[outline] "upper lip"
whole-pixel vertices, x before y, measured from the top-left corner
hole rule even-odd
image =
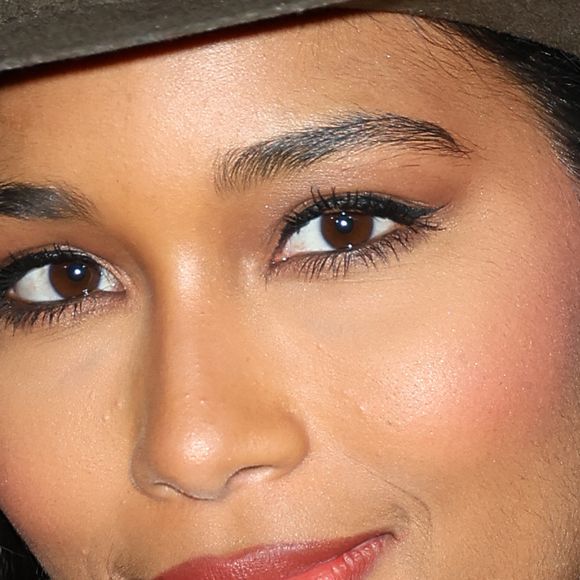
[[[253,547],[233,555],[224,557],[210,556],[192,559],[162,573],[154,580],[188,580],[193,578],[199,580],[270,580],[275,577],[280,578],[290,577],[302,573],[316,565],[340,556],[372,538],[386,535],[386,532],[375,532],[353,537],[321,542],[310,542]]]

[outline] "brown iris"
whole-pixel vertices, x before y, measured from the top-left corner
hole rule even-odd
[[[372,235],[373,225],[373,217],[369,215],[360,213],[339,212],[337,213],[327,213],[322,216],[321,232],[326,242],[337,250],[347,250],[364,244],[369,241]]]
[[[101,276],[100,268],[96,265],[78,261],[69,261],[51,265],[49,272],[49,276],[50,282],[54,290],[63,298],[73,298],[82,296],[90,293],[97,289]]]

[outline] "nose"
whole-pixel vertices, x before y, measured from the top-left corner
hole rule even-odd
[[[226,349],[219,335],[223,329],[205,329],[203,333],[185,330],[166,329],[158,334],[143,387],[146,393],[131,465],[133,483],[143,492],[158,500],[178,496],[202,500],[218,500],[243,487],[267,483],[287,475],[298,467],[307,455],[309,443],[305,427],[296,415],[291,412],[284,394],[276,388],[275,372],[264,371],[265,362],[251,363],[252,342],[240,332],[237,340],[231,340],[237,331],[229,324]]]

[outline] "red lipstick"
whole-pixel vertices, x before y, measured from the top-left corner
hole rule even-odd
[[[155,580],[343,580],[362,580],[372,569],[385,545],[394,538],[389,534],[367,536],[327,542],[279,545],[253,548],[229,557],[203,557],[186,562],[158,576]]]

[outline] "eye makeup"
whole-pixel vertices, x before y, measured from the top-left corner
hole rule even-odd
[[[48,248],[42,249],[29,253],[12,254],[6,264],[0,268],[0,322],[14,331],[21,329],[30,329],[38,325],[49,326],[59,322],[63,317],[74,318],[86,312],[88,308],[95,306],[98,299],[106,295],[119,294],[122,290],[119,283],[113,282],[114,276],[93,257],[66,244],[56,244]],[[18,292],[22,292],[23,280],[36,273],[47,280],[30,281],[25,287],[35,299],[26,299],[18,296]],[[43,291],[49,297],[41,299]],[[99,280],[105,280],[106,284],[102,284]]]
[[[434,217],[447,206],[431,206],[374,192],[354,192],[338,193],[334,189],[327,195],[318,190],[312,190],[312,198],[308,204],[303,204],[287,216],[274,256],[270,264],[270,274],[278,274],[287,268],[310,281],[325,276],[332,278],[344,276],[356,265],[377,268],[380,263],[388,263],[392,258],[399,259],[400,250],[411,251],[418,240],[425,237],[428,233],[443,230],[442,224]],[[289,241],[315,220],[331,217],[330,222],[322,222],[323,236],[331,246],[333,241],[336,247],[327,251],[302,252],[289,257],[284,251]],[[384,235],[373,237],[369,233],[373,230],[368,225],[369,220],[388,220],[394,225]],[[356,232],[357,223],[362,225],[366,233],[361,238],[360,227]],[[336,230],[332,236],[328,236],[329,227]],[[338,243],[342,233],[346,242]]]
[[[310,199],[283,217],[278,243],[266,269],[266,277],[281,274],[284,270],[306,280],[344,276],[355,266],[378,268],[380,263],[388,263],[393,258],[398,259],[402,250],[411,251],[416,242],[429,233],[443,229],[434,216],[442,209],[376,192],[356,192],[338,193],[335,189],[326,195],[319,190],[312,190]],[[91,311],[96,312],[104,305],[104,301],[117,298],[124,293],[124,288],[111,271],[97,258],[68,244],[56,244],[50,247],[11,255],[0,268],[0,322],[13,331],[62,323]],[[316,233],[318,220],[323,224],[318,235],[324,246],[324,251],[302,251],[288,256],[289,240],[309,228]]]

